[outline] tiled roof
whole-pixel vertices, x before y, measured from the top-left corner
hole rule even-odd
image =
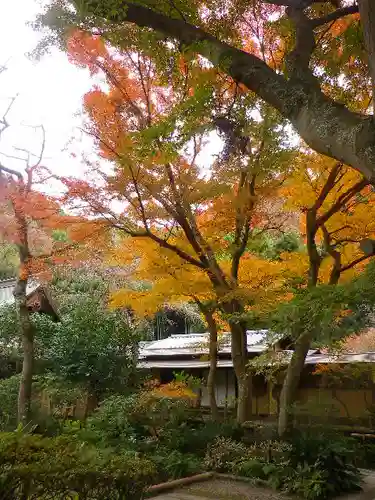
[[[8,304],[12,304],[14,301],[13,291],[16,284],[16,278],[0,281],[0,306]],[[37,289],[40,283],[34,281],[28,284],[26,291],[27,295],[28,295]]]
[[[319,354],[311,355],[306,358],[306,364],[328,364],[332,363],[335,364],[358,363],[375,363],[375,352],[366,352],[368,353],[346,354],[337,355]]]
[[[161,340],[149,342],[143,342],[140,346],[140,357],[143,358],[185,355],[193,355],[206,354],[208,351],[208,345],[209,333],[201,333],[197,334],[193,333],[189,334],[173,335],[167,338]],[[248,352],[259,353],[264,351],[267,347],[267,330],[259,330],[255,331],[247,331],[247,344]],[[231,338],[229,333],[225,333],[219,336],[219,353],[224,354],[230,354],[231,350]]]
[[[305,365],[328,364],[343,364],[358,363],[362,362],[367,363],[375,363],[375,352],[371,352],[359,354],[350,354],[338,356],[329,356],[325,354],[316,353],[317,351],[313,350],[309,351],[305,361]],[[209,360],[199,359],[163,359],[147,358],[149,357],[140,360],[138,367],[143,369],[160,368],[180,369],[191,368],[209,368]],[[219,359],[217,364],[218,368],[233,368],[232,359]],[[285,363],[287,363],[292,355],[292,351],[284,351],[285,357]]]

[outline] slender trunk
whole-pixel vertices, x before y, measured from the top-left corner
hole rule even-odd
[[[214,318],[211,312],[206,315],[206,319],[208,324],[210,337],[209,342],[209,347],[210,365],[209,372],[207,380],[207,389],[209,398],[211,414],[213,420],[218,420],[218,409],[216,397],[216,375],[217,371],[218,349],[218,338],[217,326]]]
[[[225,396],[224,415],[224,420],[226,423],[228,416],[228,397],[229,391],[228,374],[228,370],[225,370]]]
[[[99,398],[97,391],[95,389],[95,384],[93,387],[93,385],[89,383],[88,385],[85,402],[84,412],[83,416],[83,420],[86,421],[90,413],[96,408],[98,404]]]
[[[15,288],[14,293],[20,324],[20,331],[22,340],[23,358],[22,369],[18,400],[18,423],[25,425],[30,421],[31,412],[32,378],[33,374],[34,354],[34,332],[30,317],[30,313],[27,307],[26,294],[26,290],[27,280],[23,279],[19,279]]]
[[[279,406],[278,427],[278,432],[280,437],[284,436],[291,431],[293,419],[292,410],[292,406],[296,399],[300,379],[312,338],[311,332],[307,332],[301,334],[297,339],[292,357],[287,369],[280,396]],[[314,288],[317,283],[321,262],[321,258],[318,252],[315,240],[317,229],[317,203],[311,208],[307,210],[306,217],[307,248],[309,257],[309,285]],[[321,195],[322,199],[321,204],[327,195],[324,189]]]
[[[292,406],[295,401],[302,371],[304,367],[306,357],[311,344],[312,334],[309,332],[300,335],[296,342],[292,358],[288,366],[280,397],[280,407],[278,423],[278,432],[280,437],[285,436],[291,430],[293,417],[292,412]]]
[[[347,418],[349,419],[351,418],[350,413],[346,404],[338,397],[336,388],[332,388],[331,390],[332,392],[332,396],[342,407],[343,408]]]
[[[234,370],[236,376],[238,388],[237,417],[237,422],[241,424],[247,421],[251,418],[252,412],[251,403],[252,405],[251,375],[247,368],[247,346],[245,342],[246,336],[246,330],[238,323],[233,323],[230,325],[231,329],[231,341],[232,359]]]
[[[216,397],[216,379],[218,355],[218,335],[217,326],[212,307],[204,304],[196,297],[195,300],[206,320],[209,332],[209,353],[210,365],[207,380],[207,390],[209,399],[211,414],[213,420],[218,420],[218,409]]]
[[[215,392],[216,392],[215,378],[216,372],[216,366],[215,364],[215,368],[211,368],[213,363],[211,358],[210,363],[210,368],[207,380],[207,389],[209,398],[209,402],[210,406],[211,416],[213,420],[218,420],[219,415],[218,413],[218,409]]]

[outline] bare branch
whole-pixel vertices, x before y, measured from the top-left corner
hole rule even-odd
[[[169,243],[169,242],[153,233],[149,230],[141,231],[143,232],[134,231],[130,229],[126,228],[120,224],[117,224],[112,226],[126,233],[133,237],[147,237],[151,239],[157,243],[162,247],[170,250],[177,254],[180,258],[189,263],[201,269],[205,269],[205,266],[199,261],[192,256],[186,253],[186,252],[175,245]]]
[[[325,183],[314,205],[313,209],[319,210],[337,181],[337,177],[339,173],[343,166],[342,162],[337,162],[331,170]]]
[[[369,255],[364,255],[356,259],[350,263],[346,265],[341,268],[341,272],[343,272],[350,269],[354,267],[358,264],[364,261],[370,257]]]
[[[358,182],[346,191],[339,196],[335,203],[331,205],[330,209],[329,209],[322,215],[317,219],[317,226],[320,227],[326,222],[328,221],[330,217],[336,213],[348,203],[354,195],[358,193],[365,187],[370,183],[367,179],[363,179]]]
[[[10,102],[4,113],[2,118],[0,120],[0,126],[1,124],[0,133],[0,138],[3,133],[10,125],[7,119],[7,117],[18,96],[18,94],[15,94],[17,95],[11,98],[10,97]]]
[[[0,173],[1,171],[10,175],[15,176],[19,179],[19,181],[23,183],[23,178],[21,173],[15,170],[8,167],[6,167],[0,163]]]
[[[45,145],[46,137],[45,130],[43,125],[39,125],[39,126],[35,128],[40,128],[42,132],[42,141],[40,150],[39,154],[35,163],[31,165],[30,162],[30,156],[28,159],[28,163],[26,168],[27,178],[28,178],[27,185],[27,190],[30,191],[32,184],[33,177],[33,173],[35,169],[39,167],[43,158],[44,153],[45,149]]]

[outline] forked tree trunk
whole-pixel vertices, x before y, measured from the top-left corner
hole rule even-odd
[[[293,420],[292,406],[295,402],[302,371],[304,367],[306,357],[311,344],[312,336],[310,332],[300,335],[296,342],[294,351],[290,362],[288,366],[281,393],[280,398],[280,409],[278,421],[278,433],[281,438],[285,436],[291,431]]]
[[[27,307],[26,292],[27,280],[19,278],[14,291],[15,300],[20,323],[20,332],[22,340],[23,358],[21,378],[18,399],[18,423],[25,425],[30,421],[31,415],[32,378],[33,374],[34,354],[34,332],[30,317],[30,313]]]

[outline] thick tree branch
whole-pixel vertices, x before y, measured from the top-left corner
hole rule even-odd
[[[296,37],[295,48],[287,55],[286,59],[288,67],[288,72],[291,77],[304,81],[308,81],[311,85],[318,86],[318,83],[309,67],[311,57],[315,48],[315,38],[311,22],[304,12],[303,8],[298,8],[288,7],[286,11],[289,18],[294,22],[296,33]]]
[[[105,3],[100,0],[94,0],[87,6],[96,16],[108,19],[116,23],[131,22],[141,27],[148,27],[180,41],[183,46],[189,47],[194,45],[196,51],[208,59],[216,66],[221,67],[236,80],[242,81],[252,90],[263,93],[262,85],[274,86],[272,94],[273,105],[279,109],[282,104],[280,99],[283,93],[292,91],[287,88],[285,79],[280,75],[278,75],[259,58],[235,48],[219,40],[202,29],[194,26],[180,19],[172,18],[143,6],[137,5],[129,1],[123,0],[116,12],[108,12]],[[246,78],[247,84],[242,80]]]
[[[316,234],[318,229],[316,221],[317,217],[317,210],[312,207],[306,211],[306,245],[309,258],[309,286],[316,286],[318,279],[319,271],[322,259],[317,249],[316,241]]]
[[[320,227],[328,221],[330,217],[331,217],[347,204],[355,194],[359,193],[359,192],[370,183],[367,179],[363,179],[358,182],[346,191],[339,196],[335,203],[333,203],[329,209],[325,213],[318,217],[317,222],[317,226]]]
[[[115,10],[110,11],[107,4],[101,0],[92,0],[85,5],[90,13],[119,25],[127,21],[145,27],[153,29],[180,42],[182,47],[191,47],[205,57],[216,67],[220,68],[236,81],[243,84],[279,111],[282,115],[290,120],[300,135],[311,148],[320,153],[352,166],[358,170],[371,181],[375,180],[375,136],[372,117],[351,112],[348,108],[325,95],[317,85],[296,79],[288,80],[269,67],[259,58],[220,41],[209,33],[180,19],[172,18],[143,6],[137,5],[128,0],[123,0]],[[276,4],[300,8],[302,3],[290,0],[285,2],[276,2]]]
[[[148,230],[149,231],[140,232],[132,231],[120,225],[116,225],[117,229],[121,230],[133,237],[147,237],[159,244],[163,248],[170,250],[178,255],[182,259],[187,262],[201,269],[206,269],[204,265],[198,260],[193,257],[175,245],[171,244],[167,241]]]
[[[249,206],[245,215],[241,214],[241,208],[237,210],[236,219],[236,228],[234,246],[234,251],[232,256],[231,273],[232,278],[237,282],[240,260],[246,249],[250,233],[250,229],[251,213],[254,208],[255,189],[256,175],[242,172],[240,184],[239,195],[241,195],[241,191],[245,188],[247,188],[250,199]]]
[[[343,272],[350,269],[354,267],[358,264],[364,261],[370,257],[372,257],[368,255],[364,255],[356,259],[350,263],[344,266],[342,266],[341,271],[342,272]]]
[[[339,19],[348,15],[354,14],[359,12],[359,8],[357,4],[352,4],[354,5],[344,7],[337,10],[323,17],[311,19],[311,25],[315,28],[319,26],[333,22]]]
[[[324,241],[324,247],[326,251],[332,258],[334,262],[333,266],[330,273],[329,284],[333,285],[337,284],[340,278],[342,270],[341,261],[341,254],[339,251],[335,250],[332,244],[331,240],[331,236],[328,230],[324,224],[321,229],[322,229]]]
[[[343,165],[338,161],[331,170],[325,183],[314,205],[314,209],[319,210],[337,181],[337,176],[339,172]]]

